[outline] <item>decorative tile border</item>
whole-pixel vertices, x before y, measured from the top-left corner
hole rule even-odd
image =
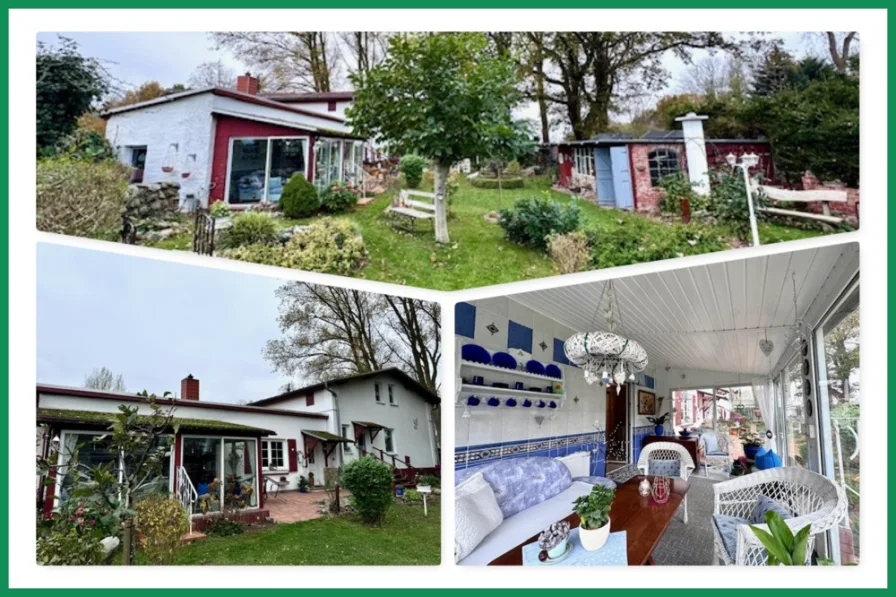
[[[536,439],[469,446],[459,446],[455,448],[455,469],[457,470],[507,458],[530,456],[564,456],[571,452],[598,449],[603,452],[605,448],[605,431],[596,431],[580,434],[540,438]]]

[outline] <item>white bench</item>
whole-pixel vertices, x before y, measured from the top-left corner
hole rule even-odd
[[[398,195],[394,198],[392,204],[386,209],[386,213],[407,218],[412,222],[419,220],[431,220],[435,218],[435,194],[420,191],[406,190],[401,190]],[[411,197],[421,198],[425,200],[412,199]]]
[[[831,215],[830,203],[847,203],[847,192],[842,190],[815,190],[801,191],[784,189],[763,185],[754,184],[752,188],[760,190],[771,200],[775,201],[801,203],[822,203],[823,214],[783,209],[774,207],[759,208],[759,211],[769,214],[792,217],[800,217],[832,224],[841,224],[845,218]]]

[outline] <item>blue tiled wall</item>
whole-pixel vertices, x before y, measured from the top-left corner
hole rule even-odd
[[[597,450],[591,456],[591,475],[604,476],[606,468],[606,447],[604,431],[580,434],[540,438],[536,439],[469,446],[455,447],[455,469],[459,470],[505,459],[529,456],[560,457],[576,452]]]

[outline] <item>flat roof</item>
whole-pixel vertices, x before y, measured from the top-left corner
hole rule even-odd
[[[113,423],[118,413],[77,410],[71,409],[51,409],[37,408],[37,423],[70,425],[74,427],[87,428],[107,427]],[[223,434],[261,436],[277,435],[274,431],[254,427],[240,424],[221,421],[175,417],[171,419],[172,426],[178,427],[179,431],[188,432],[215,432]],[[150,415],[138,415],[137,420],[142,423],[150,422]]]

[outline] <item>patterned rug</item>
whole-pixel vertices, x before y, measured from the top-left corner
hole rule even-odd
[[[675,565],[679,566],[696,565],[712,565],[713,549],[712,515],[713,509],[713,492],[712,485],[720,480],[697,475],[693,475],[689,478],[690,486],[688,493],[688,524],[685,525],[679,512],[674,516],[653,554],[656,565]]]

